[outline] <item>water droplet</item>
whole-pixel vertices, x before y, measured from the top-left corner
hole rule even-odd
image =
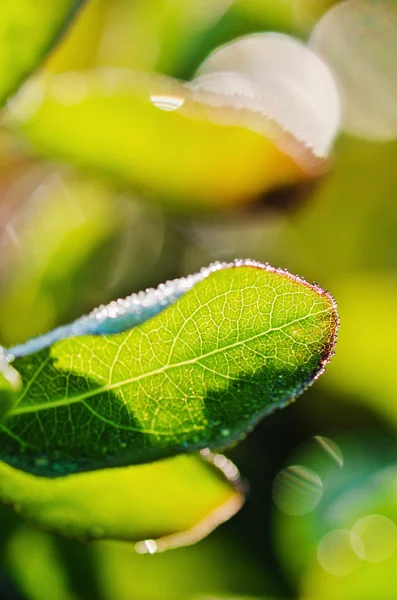
[[[158,547],[158,545],[156,541],[152,539],[151,539],[139,542],[135,545],[135,549],[137,553],[142,554],[153,554],[157,551]]]
[[[320,502],[323,492],[323,484],[321,479],[315,472],[308,468],[300,465],[293,465],[283,470],[276,476],[273,486],[273,499],[276,505],[281,511],[291,515],[300,516],[308,513],[314,510]]]
[[[169,94],[151,94],[150,98],[153,104],[158,108],[165,111],[173,111],[179,109],[184,103],[184,98],[181,96]]]

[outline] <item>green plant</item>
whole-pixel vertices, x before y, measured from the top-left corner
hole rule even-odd
[[[6,2],[0,9],[0,106],[0,533],[0,596],[14,600],[211,600],[248,597],[279,600],[393,600],[396,595],[397,516],[395,509],[395,333],[396,142],[376,143],[337,133],[357,118],[366,131],[393,134],[395,112],[385,91],[393,72],[393,36],[389,24],[397,13],[389,0],[348,0],[340,4],[341,12],[354,4],[351,28],[364,35],[355,37],[336,27],[332,9],[312,34],[315,23],[333,2],[229,0],[94,0],[61,2]],[[336,296],[342,323],[337,349],[325,377],[319,378],[333,353],[339,319],[330,293],[266,262],[319,281]],[[350,111],[342,115],[335,77],[342,57],[343,92]],[[378,68],[377,93],[355,94],[356,87],[372,81]],[[375,11],[390,5],[390,20]],[[357,79],[354,65],[361,61],[364,74]],[[342,42],[334,54],[333,35]],[[284,49],[294,60],[283,62]],[[283,101],[272,105],[273,93]]]

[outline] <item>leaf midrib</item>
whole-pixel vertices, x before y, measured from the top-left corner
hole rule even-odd
[[[196,363],[201,360],[217,353],[227,351],[231,349],[255,340],[274,332],[278,331],[302,321],[315,316],[330,312],[329,308],[314,313],[310,313],[277,327],[272,327],[265,331],[245,339],[237,341],[232,344],[211,351],[188,360],[177,363],[164,365],[158,369],[127,379],[90,390],[83,394],[78,395],[40,404],[36,404],[34,407],[30,406],[15,407],[9,411],[8,416],[10,417],[22,414],[35,413],[40,411],[69,405],[83,401],[94,396],[108,392],[152,376],[157,375],[169,370]]]

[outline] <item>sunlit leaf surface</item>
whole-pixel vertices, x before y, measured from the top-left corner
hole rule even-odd
[[[53,0],[49,2],[45,0],[38,0],[33,3],[28,0],[4,0],[0,6],[0,21],[1,25],[0,36],[0,105],[4,103],[8,96],[14,92],[23,79],[31,73],[50,49],[60,34],[69,22],[79,6],[83,3],[83,0]]]
[[[125,69],[99,69],[88,72],[63,73],[28,85],[11,107],[11,122],[40,152],[55,156],[111,177],[116,181],[141,191],[144,196],[160,199],[166,207],[185,211],[226,208],[251,202],[264,191],[312,177],[318,162],[302,144],[292,140],[265,117],[244,110],[227,99],[217,105],[210,94],[194,91],[173,80],[150,76],[143,77]],[[287,144],[291,153],[281,151],[282,144]]]
[[[218,264],[186,280],[195,283],[187,292],[185,280],[177,280],[146,294],[129,297],[126,310],[118,302],[98,310],[96,329],[88,329],[92,333],[114,332],[119,318],[127,331],[113,335],[71,337],[46,346],[51,334],[10,350],[19,357],[12,363],[21,374],[24,386],[15,406],[8,414],[0,438],[1,458],[16,467],[40,474],[55,475],[110,466],[142,462],[208,446],[221,447],[239,439],[265,415],[288,404],[321,374],[333,351],[338,319],[333,298],[321,289],[283,271],[250,261]],[[168,290],[178,290],[181,285],[185,293],[165,310],[170,301]],[[81,321],[91,326],[93,316]],[[138,324],[159,311],[158,316]]]
[[[195,542],[238,511],[243,502],[242,496],[231,483],[212,466],[195,456],[180,456],[150,464],[105,470],[53,479],[44,478],[22,472],[1,462],[0,467],[0,502],[11,504],[16,512],[34,524],[67,537],[83,540],[109,539],[131,541],[142,541],[136,548],[141,553],[151,553]],[[236,468],[232,465],[231,477],[236,479]]]

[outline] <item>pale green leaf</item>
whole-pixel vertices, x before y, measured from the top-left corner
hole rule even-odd
[[[210,536],[198,544],[168,552],[155,554],[149,557],[137,554],[131,545],[107,542],[90,545],[97,569],[100,588],[103,594],[103,600],[131,600],[131,589],[139,600],[198,600],[200,596],[210,597],[227,596],[237,589],[257,597],[265,594],[274,600],[272,592],[277,588],[270,568],[259,561],[254,561],[244,545],[233,543],[233,535],[229,527]]]
[[[213,466],[194,456],[180,456],[149,464],[71,475],[62,478],[50,479],[28,474],[0,462],[0,502],[12,505],[15,511],[33,524],[50,531],[81,540],[112,539],[130,541],[142,541],[136,548],[141,553],[159,551],[195,542],[238,511],[243,502],[242,494]],[[238,473],[229,460],[225,462],[231,466],[230,477],[237,480]]]
[[[37,0],[33,3],[29,0],[3,0],[0,5],[0,98],[0,105],[4,103],[8,96],[15,91],[20,84],[36,67],[51,48],[78,8],[84,0],[53,0],[49,2],[45,0]]]
[[[15,467],[50,476],[106,467],[144,462],[209,446],[222,447],[242,438],[262,417],[288,404],[321,374],[333,351],[338,320],[335,304],[331,296],[320,288],[281,270],[250,261],[237,261],[233,263],[217,264],[185,280],[178,280],[142,296],[131,297],[127,303],[134,312],[123,314],[123,303],[116,303],[53,333],[10,350],[18,356],[13,364],[21,374],[24,388],[1,428],[0,440],[1,458]],[[119,334],[75,337],[54,341],[75,331],[97,333],[117,330],[118,319],[125,323],[132,328]],[[144,320],[161,310],[157,316]]]
[[[397,315],[396,311],[397,279],[385,270],[372,270],[355,276],[343,277],[333,283],[338,294],[340,310],[344,325],[340,339],[337,359],[326,383],[327,387],[341,394],[348,394],[349,398],[367,405],[370,409],[384,418],[388,425],[397,426],[397,406],[395,400],[396,388],[395,365],[395,337],[397,333]]]
[[[43,78],[25,86],[11,104],[9,125],[30,142],[37,151],[101,173],[123,185],[131,186],[145,196],[158,199],[169,208],[187,211],[212,208],[220,209],[252,202],[264,191],[312,177],[316,170],[317,162],[303,150],[295,155],[282,151],[280,138],[269,128],[267,119],[232,105],[226,107],[205,94],[201,94],[170,78],[140,75],[126,69],[95,69],[87,72],[71,72]],[[312,167],[307,169],[306,158]]]
[[[76,596],[71,589],[66,570],[57,551],[55,540],[48,534],[33,529],[22,523],[13,533],[7,544],[4,554],[4,560],[8,573],[17,583],[19,590],[23,592],[25,598],[30,600],[78,600]],[[28,555],[30,560],[25,560]]]

